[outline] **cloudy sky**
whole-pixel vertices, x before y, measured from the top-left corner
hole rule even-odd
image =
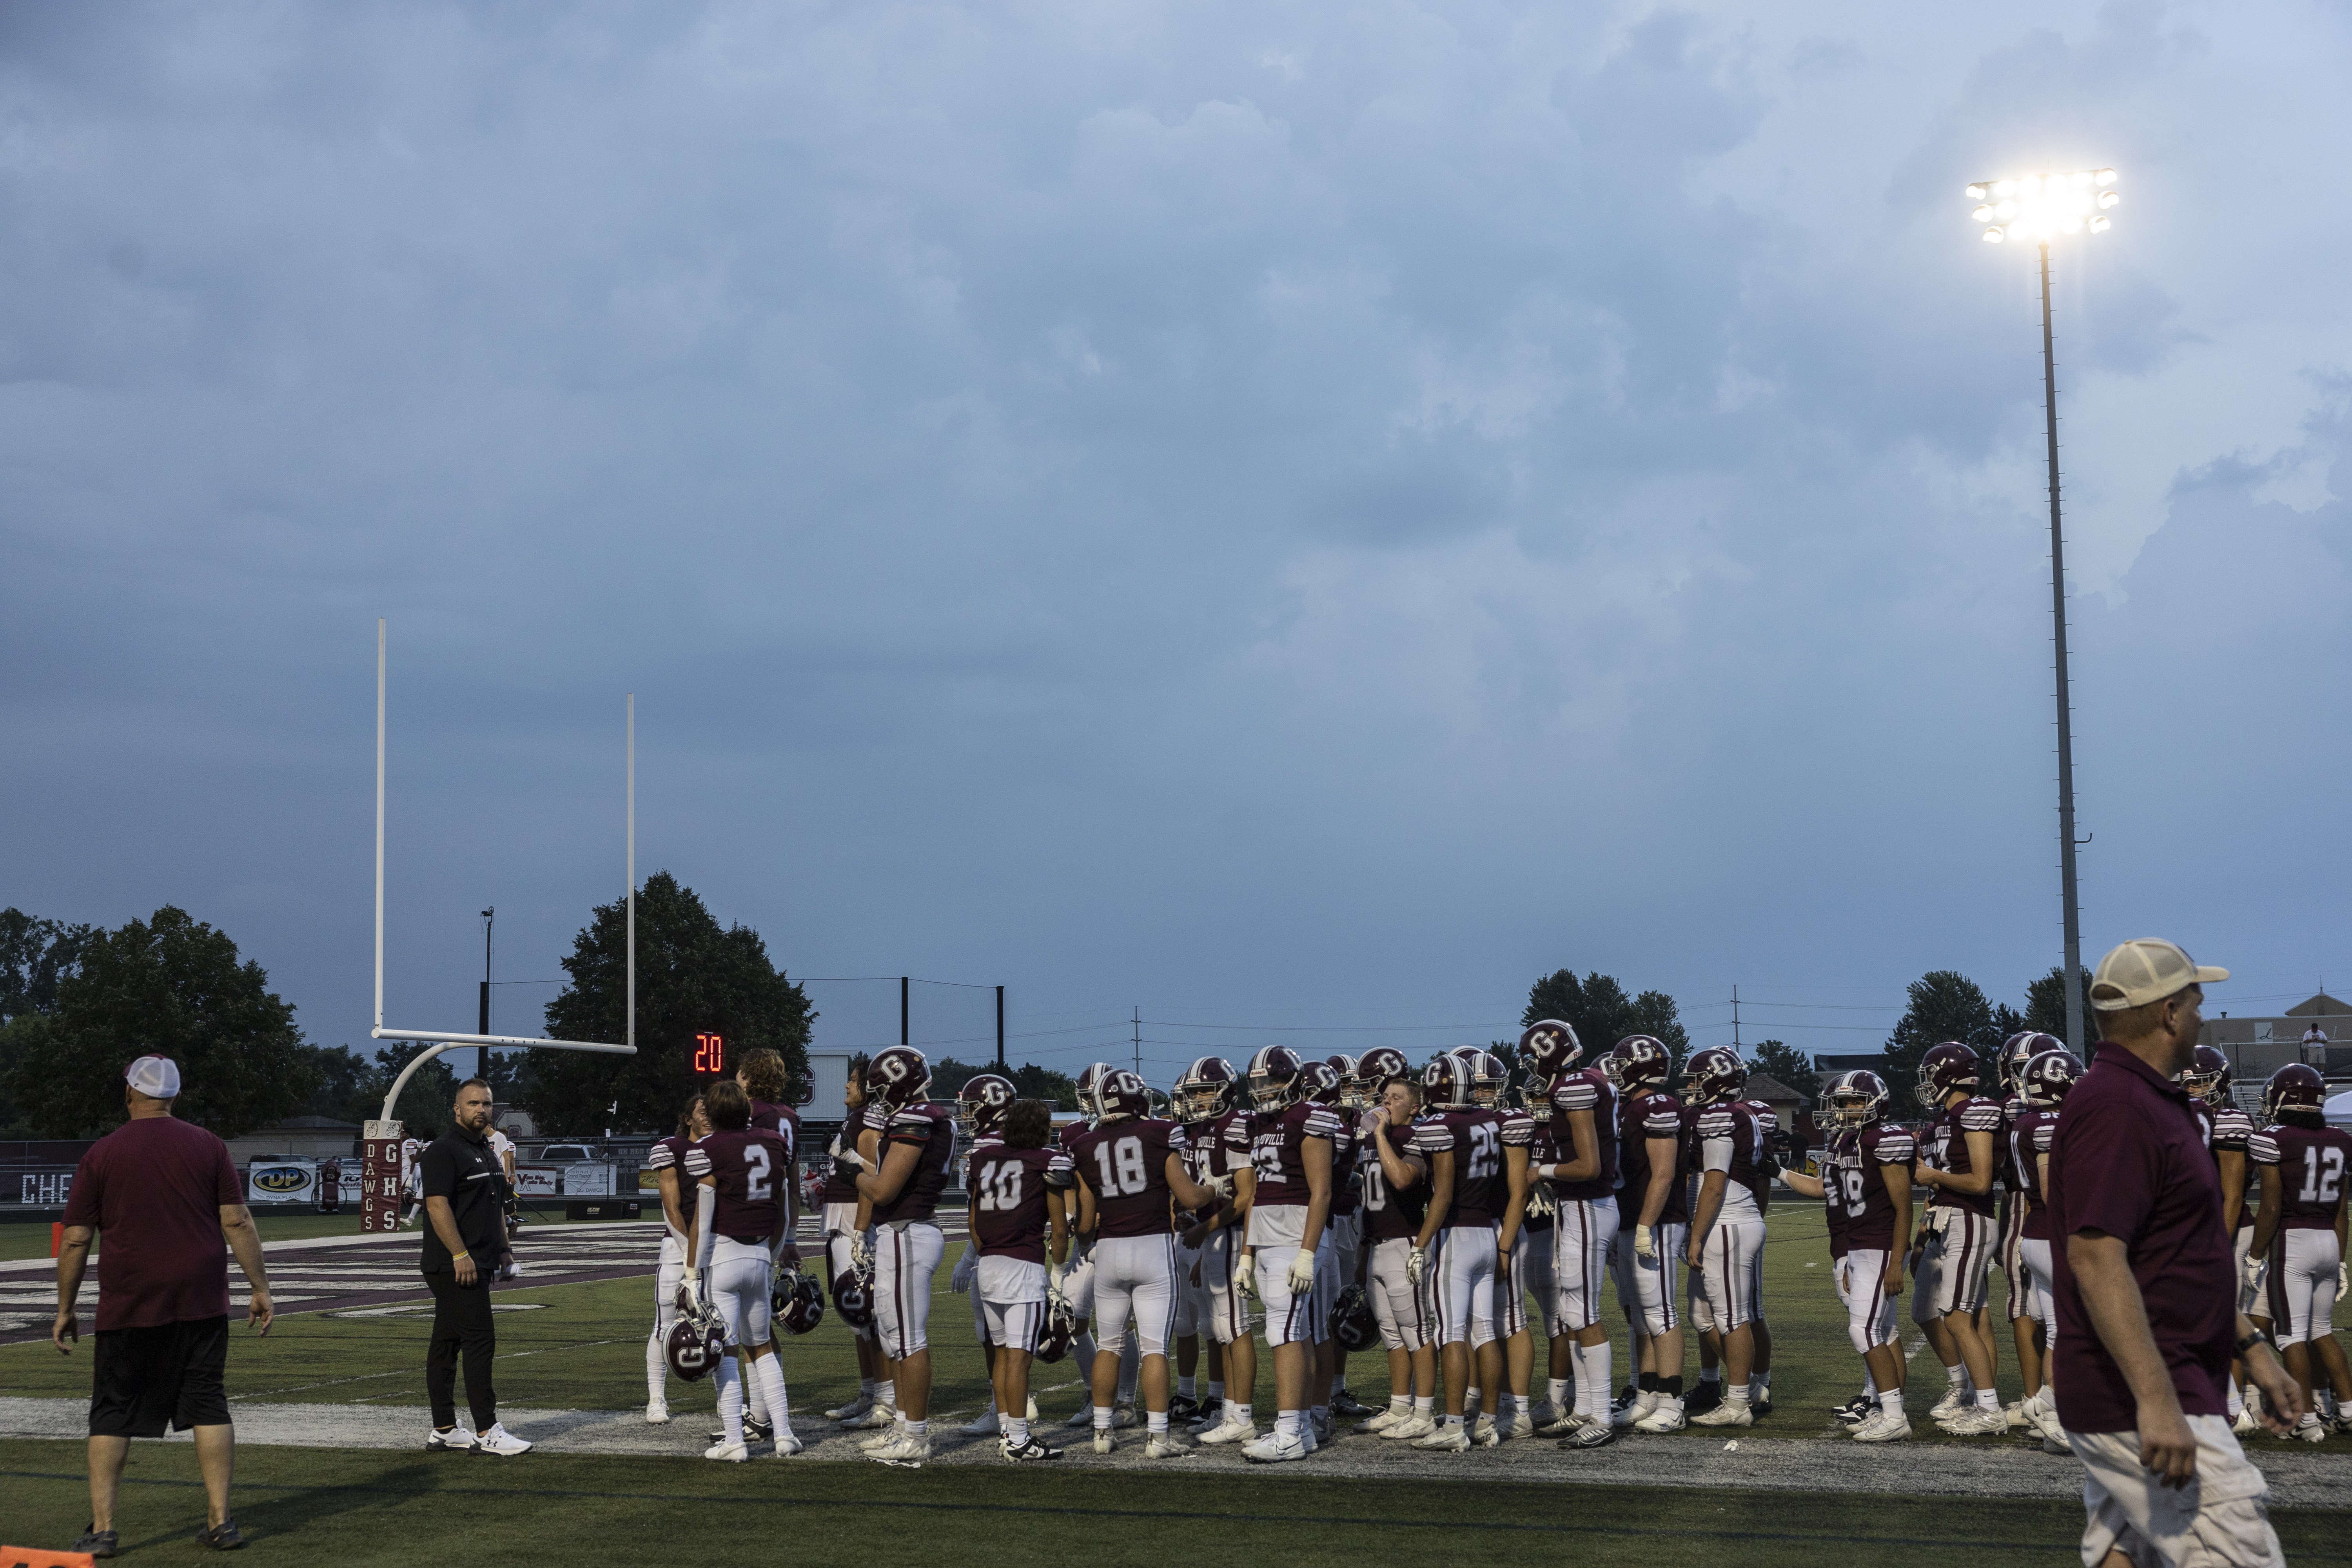
[[[0,904],[109,924],[175,902],[229,931],[327,1043],[368,1027],[374,631],[391,622],[390,1021],[470,1028],[483,906],[497,905],[501,977],[546,981],[590,906],[622,889],[622,694],[638,694],[639,871],[667,867],[810,978],[909,974],[1008,986],[1014,1054],[1073,1068],[1143,1026],[1154,1065],[1321,1024],[1316,1045],[1479,1040],[1514,1025],[1530,979],[1564,964],[1673,992],[1703,1040],[1727,1039],[1733,984],[1769,1031],[1819,1050],[1866,1047],[1923,969],[1956,966],[2011,1000],[2060,952],[2039,316],[2031,251],[1980,244],[1961,186],[1996,173],[2116,165],[2115,230],[2055,251],[2086,949],[2163,932],[2239,973],[2217,1005],[2263,1012],[2352,975],[2343,928],[2351,406],[2342,5],[0,5]],[[895,1035],[896,985],[824,981],[821,1042]],[[985,1034],[985,992],[918,989],[919,1040]],[[530,1034],[549,987],[503,987],[498,1027]]]

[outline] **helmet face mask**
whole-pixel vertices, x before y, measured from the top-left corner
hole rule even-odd
[[[972,1137],[998,1133],[1019,1096],[1011,1081],[992,1072],[975,1075],[958,1090],[955,1105],[955,1116],[959,1130],[968,1142]]]
[[[868,1099],[894,1110],[922,1102],[929,1097],[931,1076],[929,1061],[922,1052],[910,1047],[894,1047],[878,1053],[868,1065],[866,1074]]]
[[[2180,1081],[2193,1096],[2216,1106],[2226,1104],[2229,1099],[2228,1091],[2232,1077],[2231,1067],[2226,1055],[2213,1047],[2200,1046],[2195,1048],[2190,1065],[2183,1071]]]
[[[690,1313],[682,1310],[665,1339],[664,1352],[670,1370],[686,1382],[695,1382],[707,1375],[726,1354],[724,1331],[714,1310],[705,1302],[701,1310]]]
[[[1099,1121],[1103,1114],[1098,1090],[1104,1079],[1116,1070],[1112,1065],[1106,1062],[1096,1062],[1084,1068],[1076,1080],[1076,1092],[1080,1114],[1091,1122]]]
[[[1469,1103],[1475,1109],[1498,1110],[1508,1080],[1508,1071],[1499,1058],[1487,1051],[1473,1049],[1462,1058],[1470,1070]]]
[[[1915,1091],[1922,1107],[1931,1111],[1941,1111],[1954,1093],[1974,1094],[1979,1085],[1979,1060],[1974,1051],[1960,1042],[1946,1041],[1930,1047],[1921,1059]]]
[[[1247,1089],[1252,1109],[1260,1113],[1272,1113],[1287,1108],[1297,1099],[1298,1079],[1304,1065],[1296,1052],[1284,1046],[1271,1046],[1262,1048],[1252,1059],[1247,1078]]]
[[[1864,1068],[1841,1074],[1832,1084],[1826,1097],[1831,1106],[1832,1125],[1844,1129],[1859,1129],[1878,1121],[1891,1093],[1882,1078]]]
[[[1231,1064],[1223,1058],[1208,1057],[1196,1059],[1179,1079],[1175,1090],[1175,1106],[1182,1121],[1202,1121],[1231,1109],[1238,1079]]]
[[[1740,1057],[1729,1047],[1717,1047],[1696,1053],[1685,1062],[1685,1092],[1693,1104],[1710,1105],[1734,1100],[1744,1091],[1748,1074]]]
[[[2326,1084],[2317,1071],[2305,1064],[2292,1063],[2279,1068],[2265,1083],[2262,1103],[2265,1122],[2290,1122],[2299,1125],[2319,1125],[2325,1121]]]
[[[1663,1089],[1672,1073],[1672,1058],[1663,1043],[1653,1037],[1635,1035],[1620,1039],[1602,1064],[1605,1074],[1621,1093],[1628,1095]]]
[[[784,1331],[797,1336],[811,1332],[823,1322],[825,1308],[824,1293],[815,1278],[794,1269],[779,1276],[772,1292],[772,1315]]]
[[[1364,1053],[1358,1062],[1355,1084],[1361,1109],[1371,1109],[1380,1103],[1387,1082],[1393,1078],[1412,1076],[1410,1065],[1402,1053],[1391,1047],[1379,1047]]]

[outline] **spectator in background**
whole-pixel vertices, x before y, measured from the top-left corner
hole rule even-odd
[[[168,1429],[191,1430],[206,1495],[206,1525],[195,1539],[209,1549],[233,1550],[245,1544],[227,1508],[234,1467],[234,1433],[224,1386],[228,1301],[224,1240],[249,1283],[248,1322],[266,1335],[273,1311],[260,1244],[236,1171],[222,1139],[172,1116],[182,1081],[174,1061],[143,1055],[125,1069],[127,1122],[83,1153],[68,1199],[58,1269],[58,1304],[51,1338],[62,1354],[79,1338],[75,1303],[95,1234],[106,1237],[100,1276],[88,1453],[92,1518],[74,1551],[105,1558],[116,1554],[115,1502],[131,1436],[163,1437]]]
[[[503,1232],[504,1175],[487,1137],[492,1094],[486,1081],[472,1078],[458,1087],[452,1129],[426,1149],[419,1163],[426,1224],[419,1263],[436,1302],[426,1367],[426,1387],[435,1423],[426,1448],[510,1456],[528,1452],[532,1445],[506,1433],[496,1415],[492,1370],[496,1336],[489,1293],[493,1274],[512,1260]],[[472,1423],[463,1429],[457,1423],[454,1403],[455,1380],[462,1354]]]
[[[341,1176],[341,1163],[338,1157],[331,1157],[322,1163],[319,1170],[319,1194],[320,1213],[327,1215],[338,1213],[340,1208]]]

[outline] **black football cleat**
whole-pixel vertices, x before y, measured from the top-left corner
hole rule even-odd
[[[74,1544],[72,1551],[100,1559],[109,1559],[117,1555],[119,1544],[119,1532],[113,1530],[99,1531],[92,1525]]]
[[[1559,1440],[1557,1447],[1566,1450],[1591,1449],[1609,1445],[1616,1440],[1619,1432],[1612,1424],[1606,1422],[1593,1422],[1581,1426],[1570,1436]]]
[[[1046,1446],[1034,1436],[1016,1447],[1007,1439],[1000,1439],[1000,1456],[1007,1461],[1020,1463],[1059,1459],[1063,1455],[1063,1450]]]
[[[1686,1399],[1685,1410],[1685,1416],[1695,1416],[1716,1408],[1723,1403],[1722,1387],[1720,1382],[1712,1383],[1702,1381]]]
[[[247,1543],[233,1519],[225,1519],[219,1525],[208,1527],[197,1533],[196,1540],[199,1544],[213,1550],[231,1551],[243,1548]]]
[[[1180,1423],[1189,1423],[1200,1415],[1200,1405],[1195,1398],[1178,1394],[1171,1397],[1168,1414],[1171,1426]]]

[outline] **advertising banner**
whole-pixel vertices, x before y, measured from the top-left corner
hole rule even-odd
[[[560,1194],[560,1170],[553,1166],[518,1163],[515,1174],[515,1190],[519,1195],[552,1197]]]
[[[315,1163],[306,1160],[256,1158],[247,1168],[247,1202],[254,1205],[297,1204],[315,1202],[317,1173]]]
[[[400,1215],[402,1179],[400,1149],[404,1124],[398,1121],[369,1120],[364,1128],[362,1197],[362,1231],[388,1233],[397,1228]]]

